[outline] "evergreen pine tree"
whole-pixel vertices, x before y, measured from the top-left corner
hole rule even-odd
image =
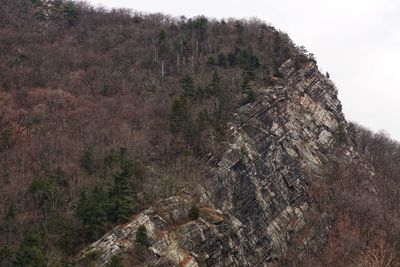
[[[11,239],[15,228],[15,220],[17,213],[16,207],[14,203],[12,202],[8,204],[8,205],[3,218],[3,222],[0,225],[0,231],[4,231],[8,235],[8,239]]]
[[[106,266],[107,267],[123,267],[124,265],[122,261],[122,258],[120,254],[119,254],[112,256],[110,260]]]
[[[65,1],[67,2],[63,2],[61,6],[61,12],[63,13],[64,17],[67,21],[69,25],[74,25],[76,22],[79,16],[79,12],[78,9],[73,1]]]
[[[231,104],[231,96],[226,90],[222,81],[222,79],[219,75],[217,71],[214,71],[211,83],[208,87],[208,91],[209,95],[214,97],[214,125],[215,129],[220,137],[223,136],[224,131],[228,117],[229,111]]]
[[[2,130],[1,128],[0,137],[0,152],[7,150],[5,149],[9,149],[13,146],[12,133],[12,127],[8,125],[7,124],[4,128],[4,125]]]
[[[90,239],[94,239],[100,236],[104,231],[107,225],[107,212],[106,208],[107,200],[107,194],[101,187],[97,186],[95,188],[87,193],[82,194],[76,209],[76,216],[82,223],[86,232]]]
[[[172,109],[170,117],[170,129],[172,133],[177,133],[181,131],[186,123],[188,118],[188,110],[186,101],[184,97],[178,96],[174,101],[172,107]]]
[[[80,160],[80,166],[88,175],[92,175],[94,171],[94,164],[93,153],[89,150],[85,150]]]
[[[31,233],[25,236],[15,256],[14,262],[14,266],[29,267],[43,267],[47,266],[46,254],[45,253],[45,247],[42,239],[40,235]]]
[[[115,223],[119,223],[127,221],[134,210],[133,205],[133,189],[129,181],[132,175],[132,170],[133,166],[130,161],[124,160],[122,163],[121,170],[114,175],[114,183],[109,192],[108,215],[109,221]]]
[[[0,245],[0,266],[9,266],[11,265],[12,257],[12,253],[10,249],[6,246],[2,245]]]
[[[216,64],[216,62],[214,56],[210,55],[207,60],[207,65],[210,66],[215,66]]]
[[[53,244],[68,255],[73,255],[75,251],[76,247],[76,237],[80,234],[75,227],[72,219],[59,214],[55,214],[53,213],[46,223],[45,228],[47,235],[51,235],[54,242]]]
[[[228,55],[228,62],[230,66],[235,66],[237,62],[235,61],[237,60],[236,57],[236,53],[232,52],[231,51]]]
[[[245,102],[248,103],[253,103],[256,99],[256,97],[254,92],[251,88],[246,92],[247,94]]]
[[[29,192],[31,193],[34,199],[37,208],[39,208],[45,213],[47,213],[52,207],[52,202],[54,201],[55,195],[55,190],[54,186],[48,179],[44,178],[35,178],[32,182],[29,188]]]
[[[164,28],[162,28],[159,33],[159,43],[161,43],[165,41],[166,39],[166,32]]]
[[[209,84],[208,88],[208,92],[210,96],[219,96],[223,91],[223,84],[221,78],[221,77],[216,70],[214,70],[211,83]]]
[[[186,97],[195,98],[196,96],[196,91],[194,86],[193,79],[190,75],[185,75],[181,80],[180,82],[182,91],[182,94]]]
[[[202,42],[205,39],[208,26],[208,19],[204,16],[198,16],[200,17],[197,17],[192,21],[192,25],[197,37],[198,41]]]
[[[209,121],[210,123],[210,118],[209,114],[207,110],[203,110],[198,113],[197,116],[196,122],[198,126],[198,128],[200,132],[207,128]]]
[[[258,59],[252,59],[255,61],[250,64],[256,64],[253,66],[246,66],[246,67],[242,73],[242,83],[241,88],[242,86],[242,91],[246,96],[246,97],[242,103],[242,104],[251,103],[255,101],[255,94],[253,90],[250,85],[250,82],[255,79],[255,66],[257,66]]]
[[[166,40],[167,36],[166,32],[164,28],[162,28],[159,33],[158,38],[159,55],[161,59],[163,59],[165,54],[166,54],[168,50],[168,46]]]
[[[199,209],[197,206],[192,206],[189,211],[188,214],[189,219],[193,220],[197,220],[199,217],[200,210]]]
[[[136,233],[135,238],[135,242],[138,246],[143,247],[148,247],[150,244],[149,239],[147,235],[147,230],[145,226],[146,225],[140,225],[137,230]]]
[[[186,143],[193,147],[195,144],[196,146],[196,141],[198,140],[200,132],[197,123],[191,119],[189,119],[185,125],[183,133]]]
[[[225,67],[227,66],[227,59],[224,54],[225,53],[220,53],[218,56],[218,66]]]

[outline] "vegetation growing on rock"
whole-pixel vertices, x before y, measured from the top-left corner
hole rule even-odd
[[[301,48],[294,45],[287,35],[259,20],[214,20],[202,16],[191,18],[175,18],[159,14],[143,14],[124,9],[104,10],[79,1],[3,0],[0,10],[0,266],[62,266],[72,262],[77,252],[118,224],[127,222],[156,201],[179,193],[184,188],[194,194],[199,184],[217,192],[219,206],[231,192],[234,211],[224,210],[239,218],[261,236],[271,229],[257,229],[252,223],[286,219],[281,214],[285,212],[302,201],[315,205],[317,212],[304,215],[311,233],[324,217],[324,225],[331,227],[328,234],[330,245],[298,251],[292,245],[282,259],[268,258],[284,265],[295,262],[298,266],[331,265],[346,266],[355,262],[363,267],[375,260],[391,267],[400,261],[399,226],[399,144],[382,135],[373,133],[354,125],[348,126],[342,117],[338,100],[324,91],[331,88],[317,72],[314,58]],[[244,235],[239,228],[226,229],[219,214],[214,222],[222,225],[220,242],[226,242],[230,236],[239,241]],[[145,227],[135,236],[145,248],[149,245]],[[246,134],[258,145],[241,151]],[[183,214],[196,221],[200,211],[194,207]],[[318,118],[303,116],[298,112],[311,111],[320,113]],[[87,257],[87,262],[94,262],[101,254],[97,250]],[[300,172],[299,158],[308,160],[307,170]],[[268,180],[270,174],[279,171],[284,172],[275,177],[280,183]],[[294,236],[292,244],[303,244],[303,236]],[[355,158],[354,162],[342,162],[347,152]],[[233,178],[213,184],[211,177]],[[263,193],[272,196],[269,202],[258,199]],[[290,75],[303,78],[301,87]],[[238,134],[232,125],[243,127],[243,133]],[[329,163],[321,162],[330,152],[332,157]],[[271,210],[267,219],[260,211]],[[269,156],[277,161],[264,163]],[[314,166],[323,163],[323,172]],[[112,262],[116,266],[122,262],[116,258]],[[285,188],[285,192],[273,192],[278,188]],[[133,252],[131,262],[139,256]],[[242,246],[252,243],[243,239]],[[209,173],[224,168],[225,172]],[[315,180],[316,168],[321,172]],[[264,245],[266,238],[255,245]],[[257,192],[261,183],[265,188]],[[306,140],[311,135],[315,140]]]

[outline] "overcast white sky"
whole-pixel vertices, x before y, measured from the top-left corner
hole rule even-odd
[[[359,123],[375,131],[384,129],[395,139],[400,140],[400,75],[399,71],[400,57],[400,0],[269,0],[195,0],[89,0],[92,4],[109,8],[114,7],[122,7],[145,12],[160,12],[177,16],[184,15],[188,17],[200,15],[217,18],[225,18],[229,17],[240,18],[257,17],[288,33],[296,44],[305,46],[309,52],[313,53],[316,57],[320,68],[323,72],[328,71],[339,90],[339,97],[342,102],[346,118]]]

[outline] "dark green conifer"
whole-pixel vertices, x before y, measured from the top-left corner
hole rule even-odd
[[[26,234],[15,256],[14,262],[14,266],[23,267],[43,267],[47,266],[47,261],[46,257],[45,248],[42,238],[39,234],[30,233]]]
[[[112,256],[110,260],[106,266],[107,267],[122,267],[124,266],[121,255],[119,254]]]
[[[190,146],[194,146],[199,137],[200,133],[199,128],[196,122],[191,119],[190,119],[186,122],[183,133],[186,143],[190,145]]]
[[[223,85],[221,76],[220,76],[216,70],[213,73],[212,80],[208,87],[208,92],[210,96],[217,96],[221,94],[223,90]]]
[[[0,266],[9,266],[11,265],[12,257],[12,252],[9,248],[8,246],[0,245]]]
[[[196,91],[194,85],[193,78],[188,74],[182,78],[180,82],[182,91],[182,94],[186,97],[195,98],[196,96]]]
[[[199,209],[197,206],[192,206],[189,211],[188,214],[189,219],[193,220],[197,220],[199,217],[200,210]]]
[[[225,53],[220,53],[218,56],[218,66],[225,67],[227,66],[227,60],[224,54]]]
[[[108,215],[109,221],[115,223],[119,223],[126,222],[132,214],[134,210],[133,203],[134,191],[130,182],[130,179],[133,173],[133,167],[132,162],[125,160],[127,161],[122,162],[121,170],[114,175],[114,183],[109,192]]]
[[[210,55],[207,60],[207,65],[210,66],[214,66],[216,65],[216,61],[213,55]]]
[[[135,238],[135,242],[138,246],[143,247],[147,247],[151,244],[150,243],[147,233],[147,230],[145,226],[146,225],[140,225],[137,230],[136,233]]]
[[[76,210],[76,215],[78,219],[82,222],[84,229],[89,238],[92,239],[98,238],[104,231],[107,225],[107,195],[103,188],[96,186],[93,190],[82,194],[78,203]]]
[[[188,110],[186,101],[184,97],[179,96],[177,97],[176,97],[173,103],[170,118],[170,129],[172,133],[176,133],[181,131],[186,123],[188,118]]]
[[[94,171],[94,164],[93,153],[89,150],[85,150],[80,160],[80,166],[88,175],[92,175]]]
[[[236,54],[234,52],[230,52],[228,55],[228,60],[229,66],[235,66],[237,62],[236,61]]]
[[[159,43],[161,43],[165,41],[166,39],[166,32],[164,28],[162,28],[159,33]]]
[[[79,16],[79,12],[78,9],[73,1],[66,1],[61,4],[60,9],[63,14],[69,25],[74,25],[76,22]]]

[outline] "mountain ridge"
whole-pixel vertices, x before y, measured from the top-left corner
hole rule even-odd
[[[186,264],[213,266],[235,265],[278,266],[395,266],[400,260],[399,198],[400,146],[396,142],[345,120],[335,84],[319,71],[315,58],[304,49],[294,44],[286,34],[259,20],[213,20],[203,16],[174,18],[160,14],[145,14],[124,9],[103,10],[78,1],[54,0],[3,0],[0,6],[0,266],[20,266],[109,265],[114,266]],[[106,248],[90,254],[90,244]]]
[[[293,233],[305,227],[304,212],[314,208],[308,192],[307,183],[312,183],[312,178],[306,176],[321,176],[323,163],[338,144],[334,137],[338,131],[347,128],[335,87],[325,76],[319,73],[315,63],[312,62],[297,71],[292,60],[288,60],[280,68],[287,85],[265,88],[257,90],[257,101],[241,106],[235,113],[233,122],[229,123],[228,144],[220,160],[212,169],[212,190],[202,193],[211,196],[211,208],[223,217],[219,220],[209,222],[204,215],[195,220],[185,221],[192,199],[184,200],[172,197],[164,201],[181,202],[186,203],[186,208],[166,205],[172,214],[177,213],[183,223],[172,228],[161,215],[150,209],[141,214],[127,225],[119,226],[94,243],[80,255],[81,259],[89,253],[98,251],[103,266],[114,256],[132,248],[135,243],[125,246],[118,236],[119,231],[126,231],[130,233],[121,235],[123,239],[133,239],[138,227],[143,223],[149,231],[149,237],[153,240],[149,250],[154,253],[147,264],[157,266],[168,260],[174,265],[178,265],[185,261],[184,266],[198,266],[203,263],[207,266],[267,266],[284,255]],[[357,161],[357,154],[349,143],[338,158],[342,161]],[[183,230],[188,227],[209,237],[208,241]],[[154,234],[157,229],[167,232],[175,233],[174,237]],[[218,232],[213,234],[211,225],[215,224]],[[158,220],[164,221],[161,227],[156,224]],[[321,232],[320,240],[327,233]],[[223,242],[218,247],[214,242]],[[313,175],[307,174],[306,170],[311,171]],[[197,202],[200,206],[206,203]],[[159,249],[162,243],[163,250]]]

